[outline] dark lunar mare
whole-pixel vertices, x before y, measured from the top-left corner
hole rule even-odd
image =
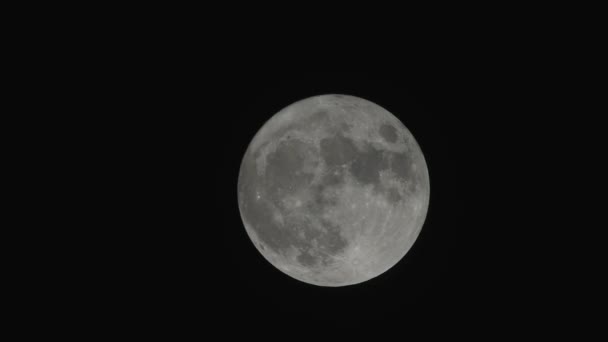
[[[385,191],[387,191],[386,196],[389,203],[394,204],[395,204],[401,201],[402,197],[399,193],[399,191],[395,188],[389,188]]]
[[[415,184],[422,181],[422,175],[418,172],[414,172],[413,167],[414,162],[410,154],[407,152],[396,153],[392,152],[390,156],[390,168],[395,175],[397,179],[408,184],[408,191],[415,191]]]
[[[353,177],[360,183],[364,185],[370,185],[368,184],[378,185],[380,182],[380,172],[388,168],[388,161],[385,155],[385,152],[377,149],[370,144],[364,144],[364,151],[360,151],[357,157],[350,166],[350,171]]]
[[[241,168],[240,182],[241,200],[240,205],[244,216],[250,227],[256,234],[259,240],[270,249],[276,253],[286,252],[292,246],[301,250],[306,250],[309,246],[308,242],[298,236],[298,230],[305,230],[305,235],[310,237],[313,229],[310,222],[301,218],[288,215],[276,203],[280,203],[277,199],[276,193],[263,176],[258,176],[255,163],[251,160],[245,160]],[[274,218],[277,213],[280,213],[283,219],[283,225]],[[261,199],[257,198],[257,193],[261,194]]]
[[[277,251],[289,243],[292,238],[279,224],[274,218],[276,208],[268,199],[260,178],[257,174],[255,162],[250,158],[246,158],[242,164],[239,179],[239,187],[241,194],[240,208],[246,221],[249,223],[250,228],[254,230],[257,235],[258,239],[271,249]],[[256,198],[258,193],[261,195],[261,199]]]
[[[318,162],[315,157],[316,153],[314,147],[300,140],[294,139],[290,139],[281,142],[273,153],[267,155],[266,160],[265,180],[266,188],[270,194],[278,200],[283,196],[294,192],[309,185],[314,177],[314,173],[307,173],[302,171],[306,165],[315,167]]]
[[[336,204],[332,200],[323,198],[322,193],[326,187],[338,184],[341,180],[334,175],[326,173],[319,183],[315,185],[311,184],[315,174],[301,171],[306,163],[314,165],[317,161],[313,157],[318,154],[311,146],[299,140],[291,139],[280,144],[275,151],[267,155],[265,175],[258,175],[254,158],[246,158],[241,167],[239,188],[241,192],[241,208],[245,217],[261,242],[276,253],[288,252],[291,247],[296,248],[300,253],[296,261],[305,266],[310,267],[320,264],[327,264],[330,260],[327,256],[338,254],[346,248],[348,243],[340,233],[340,227],[332,225],[327,221],[313,219],[321,214],[326,206]],[[313,200],[305,204],[305,211],[291,211],[279,205],[284,196],[293,194],[302,189],[311,189]],[[278,211],[284,220],[282,225],[273,218]],[[312,244],[313,239],[318,243],[316,249]],[[259,192],[261,199],[256,198]]]
[[[361,185],[372,185],[375,193],[385,196],[389,203],[396,204],[402,200],[402,196],[397,188],[381,186],[380,175],[381,171],[391,169],[398,180],[408,185],[408,191],[414,191],[416,183],[422,181],[422,175],[415,172],[412,167],[414,162],[409,151],[401,152],[391,152],[382,150],[375,147],[370,143],[364,143],[360,149],[350,138],[348,138],[339,132],[335,135],[321,140],[321,155],[329,170],[340,170],[338,177],[343,178],[343,174],[340,167],[345,164],[353,178]],[[390,141],[396,141],[396,127],[389,125],[383,125],[384,129],[380,128],[384,138]],[[326,177],[337,177],[329,171]]]
[[[379,133],[387,142],[391,143],[395,143],[397,140],[397,130],[394,126],[387,124],[382,124],[379,130]]]
[[[352,140],[340,134],[321,139],[320,144],[320,153],[328,168],[332,168],[350,163],[357,158],[358,150]]]

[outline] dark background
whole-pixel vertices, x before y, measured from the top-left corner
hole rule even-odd
[[[163,16],[125,13],[125,29],[105,17],[90,31],[67,22],[65,34],[42,28],[34,36],[48,34],[47,44],[36,48],[22,69],[11,65],[18,72],[31,71],[20,79],[38,91],[25,94],[22,111],[26,129],[11,145],[32,144],[34,153],[22,153],[23,159],[37,161],[26,173],[34,191],[23,190],[23,195],[41,203],[46,212],[28,208],[23,217],[43,220],[21,231],[48,249],[33,257],[35,267],[45,268],[45,273],[23,266],[22,273],[36,275],[28,285],[22,310],[75,327],[93,323],[93,333],[117,326],[153,333],[163,326],[170,331],[240,333],[252,338],[278,337],[282,339],[329,328],[357,334],[373,320],[382,328],[376,331],[400,330],[402,338],[422,322],[427,331],[451,334],[454,325],[477,331],[490,327],[495,335],[528,327],[557,333],[579,318],[590,322],[599,307],[586,274],[602,275],[602,266],[586,272],[591,260],[604,260],[586,255],[605,249],[586,247],[605,226],[589,219],[590,213],[601,211],[603,193],[587,182],[597,162],[605,160],[605,151],[587,153],[594,146],[603,146],[603,126],[591,119],[605,113],[588,105],[602,91],[576,76],[591,76],[601,83],[600,68],[589,67],[589,56],[602,56],[584,48],[600,46],[566,17],[541,11],[528,14],[536,30],[527,28],[516,16],[497,22],[493,12],[469,11],[484,22],[478,23],[447,11],[459,24],[441,26],[442,19],[416,24],[395,10],[396,19],[380,15],[327,14],[313,7],[314,13],[298,23],[291,14],[264,19],[246,10],[230,9],[256,21],[232,23],[211,11],[191,11],[193,19],[183,18],[183,10],[171,20]],[[247,237],[237,207],[237,177],[241,158],[257,130],[275,113],[296,100],[328,93],[356,95],[374,102],[396,115],[416,137],[428,163],[431,186],[429,214],[417,242],[401,262],[380,276],[362,284],[339,288],[316,287],[289,278],[265,261]],[[18,260],[30,252],[25,250],[10,257]],[[342,17],[354,20],[347,26],[338,22]],[[546,24],[540,19],[550,17],[558,23]],[[281,335],[284,324],[295,329]],[[88,14],[75,17],[88,22]],[[306,31],[299,37],[291,29]],[[266,23],[269,30],[255,30]]]
[[[432,78],[425,81],[394,73],[315,73],[278,77],[268,86],[251,95],[250,103],[243,106],[245,121],[230,133],[235,144],[226,145],[226,164],[233,167],[223,171],[229,178],[236,179],[236,169],[248,141],[269,116],[268,112],[275,113],[284,106],[302,98],[327,93],[349,94],[367,99],[381,105],[399,118],[417,139],[427,160],[431,183],[431,198],[427,219],[417,242],[403,260],[385,274],[359,285],[340,288],[320,288],[295,281],[277,271],[256,252],[241,227],[233,193],[220,198],[233,205],[223,206],[226,223],[225,237],[235,281],[229,286],[238,294],[232,304],[257,311],[260,307],[287,315],[308,315],[330,319],[384,319],[398,315],[441,315],[462,306],[475,310],[487,310],[504,300],[506,286],[500,283],[496,269],[500,269],[495,249],[504,245],[495,238],[501,235],[502,223],[491,214],[494,203],[482,191],[484,186],[490,186],[499,192],[499,186],[489,184],[498,180],[491,177],[492,159],[496,147],[485,138],[492,135],[492,125],[500,121],[500,113],[493,113],[492,117],[474,116],[485,104],[468,84],[434,84]],[[241,294],[238,290],[245,284],[248,291]]]
[[[531,89],[507,70],[491,73],[458,72],[454,69],[432,73],[403,72],[395,69],[364,72],[277,72],[208,74],[201,88],[177,87],[168,107],[177,114],[152,116],[160,130],[152,133],[161,156],[153,174],[171,179],[152,184],[153,198],[159,198],[165,207],[153,206],[151,229],[145,234],[155,246],[148,246],[156,263],[146,259],[145,274],[154,274],[158,304],[193,320],[191,313],[210,313],[219,321],[316,320],[353,322],[422,319],[500,321],[515,311],[519,317],[534,316],[534,310],[546,310],[551,303],[544,288],[534,246],[542,228],[535,219],[530,201],[538,190],[529,186],[529,179],[535,177],[534,130],[536,117],[530,115]],[[429,212],[420,236],[405,258],[384,274],[359,285],[336,288],[317,287],[294,280],[276,269],[264,259],[249,240],[241,220],[237,203],[237,184],[240,162],[249,143],[259,128],[280,109],[298,100],[327,93],[347,94],[361,97],[381,105],[399,118],[415,136],[428,162],[431,187]]]
[[[348,94],[361,97],[382,105],[406,124],[421,145],[429,166],[432,192],[427,221],[418,241],[402,262],[381,276],[359,285],[337,288],[325,288],[308,285],[292,279],[275,269],[259,255],[244,233],[237,208],[232,206],[224,207],[228,227],[239,227],[239,229],[227,229],[224,233],[231,256],[229,269],[234,270],[235,284],[246,284],[247,291],[233,299],[233,305],[241,306],[255,313],[261,308],[289,316],[310,316],[330,320],[384,320],[395,315],[430,313],[448,305],[447,301],[456,296],[467,296],[454,287],[467,277],[463,272],[470,273],[471,267],[463,267],[465,246],[474,246],[477,242],[470,241],[473,227],[466,228],[471,216],[467,214],[467,203],[472,199],[471,194],[464,194],[474,189],[466,186],[467,170],[473,169],[469,163],[471,159],[458,133],[449,131],[458,128],[451,126],[451,115],[441,115],[441,109],[454,99],[433,99],[438,89],[423,88],[428,85],[405,82],[405,75],[352,73],[313,73],[275,78],[276,85],[260,89],[242,109],[246,113],[245,122],[232,132],[233,139],[239,143],[229,145],[227,162],[236,169],[229,174],[236,178],[236,170],[248,142],[269,116],[266,112],[276,113],[284,106],[306,97],[329,93]],[[233,286],[237,294],[240,286]]]
[[[533,76],[522,77],[521,67],[478,66],[474,68],[449,66],[442,68],[371,69],[367,71],[305,71],[298,69],[221,69],[150,80],[150,91],[137,91],[137,100],[147,105],[123,125],[130,143],[120,146],[120,184],[128,184],[127,191],[122,188],[116,205],[128,218],[117,225],[116,264],[106,299],[124,298],[119,305],[126,315],[171,321],[179,325],[241,323],[277,324],[283,322],[296,325],[320,321],[349,324],[374,321],[380,324],[448,323],[503,324],[514,319],[527,324],[537,324],[537,318],[556,315],[568,300],[554,300],[568,280],[556,277],[554,269],[565,266],[564,259],[549,252],[557,227],[544,218],[557,208],[544,200],[555,178],[545,166],[553,152],[545,135],[553,129],[541,107],[547,101],[556,101],[553,95],[538,91]],[[426,158],[430,174],[431,194],[427,219],[414,246],[398,264],[380,276],[358,285],[335,288],[317,287],[292,279],[268,263],[249,240],[240,217],[237,199],[237,185],[240,162],[253,136],[272,115],[297,100],[328,93],[355,95],[377,103],[398,117],[415,136]]]

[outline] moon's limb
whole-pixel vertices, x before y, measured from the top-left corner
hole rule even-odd
[[[359,283],[379,275],[395,265],[410,249],[419,233],[426,216],[429,200],[429,182],[427,166],[419,146],[407,128],[393,115],[381,107],[363,99],[350,96],[325,95],[299,101],[285,108],[270,119],[255,136],[243,159],[239,175],[239,208],[248,234],[262,255],[273,265],[295,279],[321,286],[341,286]]]

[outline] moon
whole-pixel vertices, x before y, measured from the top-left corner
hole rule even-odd
[[[379,105],[355,96],[330,94],[312,97],[291,104],[274,115],[264,124],[251,141],[241,162],[238,181],[238,203],[241,217],[247,234],[262,256],[275,267],[292,278],[314,285],[333,287],[352,285],[367,281],[387,271],[401,260],[411,248],[420,233],[428,211],[430,188],[427,165],[421,149],[411,133],[400,120]]]

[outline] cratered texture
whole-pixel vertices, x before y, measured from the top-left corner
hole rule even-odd
[[[360,283],[382,274],[404,257],[418,236],[425,219],[429,202],[429,177],[426,163],[419,146],[409,130],[393,115],[383,108],[367,100],[347,95],[323,95],[302,100],[285,108],[271,118],[254,137],[242,160],[238,183],[238,200],[241,216],[248,234],[258,250],[272,265],[293,278],[318,286],[342,286]]]

